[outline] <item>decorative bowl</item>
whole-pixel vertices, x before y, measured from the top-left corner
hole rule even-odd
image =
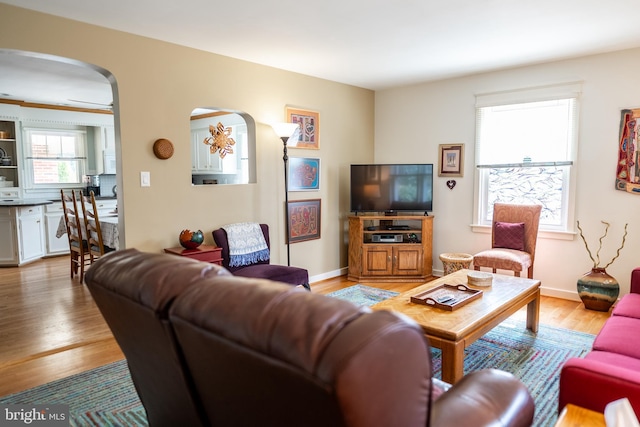
[[[491,286],[492,284],[493,275],[491,273],[476,271],[471,271],[467,273],[468,280],[468,284],[470,285],[484,287]]]
[[[179,237],[179,241],[182,246],[187,249],[194,249],[201,245],[204,240],[204,236],[202,230],[193,231],[186,229],[180,233]]]

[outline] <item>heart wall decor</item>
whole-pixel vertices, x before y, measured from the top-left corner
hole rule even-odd
[[[456,181],[454,180],[449,180],[445,182],[447,186],[451,191],[456,185]]]

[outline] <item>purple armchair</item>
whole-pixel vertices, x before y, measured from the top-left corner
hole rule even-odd
[[[223,266],[229,270],[233,275],[254,278],[262,278],[280,282],[296,286],[300,285],[310,290],[308,271],[305,269],[296,267],[271,264],[269,260],[265,261],[259,261],[251,265],[237,266],[229,266],[230,259],[229,244],[226,231],[221,228],[212,232],[215,243],[222,249],[221,253]],[[267,224],[260,224],[268,248],[270,248],[269,229]]]

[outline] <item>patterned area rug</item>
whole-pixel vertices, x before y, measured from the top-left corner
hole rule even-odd
[[[332,297],[349,301],[359,306],[370,306],[397,295],[397,292],[380,289],[358,284],[327,294],[327,295]]]
[[[580,357],[588,352],[595,336],[540,324],[538,334],[527,331],[522,321],[508,319],[477,341],[465,351],[465,373],[489,367],[501,369],[512,373],[526,384],[536,403],[535,427],[553,426],[557,418],[558,384],[560,369],[564,361],[570,357]],[[0,398],[0,404],[23,403],[50,404],[55,403],[70,404],[71,426],[95,426],[106,427],[147,425],[146,415],[131,381],[125,360],[108,365],[59,380],[22,392]],[[328,295],[350,301],[358,305],[372,305],[398,293],[360,285],[356,285]],[[440,350],[433,349],[434,374],[437,378],[441,376]]]
[[[133,385],[126,362],[123,360],[54,381],[19,393],[0,398],[0,404],[68,404],[70,411],[70,426],[103,426],[107,427],[130,426],[147,426],[146,414]]]
[[[534,334],[526,328],[523,321],[507,319],[465,350],[465,359],[464,372],[466,373],[486,368],[493,368],[503,370],[513,374],[526,384],[536,403],[534,426],[539,427],[553,426],[557,419],[557,410],[559,390],[559,376],[562,365],[567,358],[584,356],[591,348],[595,336],[588,334],[540,324],[538,333]],[[396,295],[397,293],[361,285],[355,285],[330,294],[328,296],[349,300],[359,305],[371,305]],[[432,349],[434,376],[441,378],[441,354],[439,349]]]

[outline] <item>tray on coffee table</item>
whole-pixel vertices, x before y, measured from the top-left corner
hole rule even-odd
[[[457,309],[482,296],[482,290],[472,289],[462,284],[455,285],[443,284],[413,296],[410,297],[411,302],[436,307],[444,310],[451,311]]]

